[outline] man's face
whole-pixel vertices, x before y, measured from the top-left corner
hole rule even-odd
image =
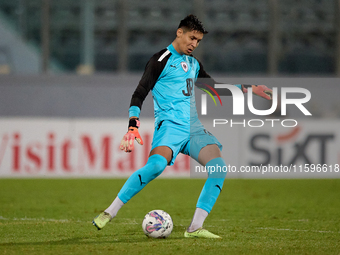
[[[177,31],[178,44],[180,52],[181,53],[188,55],[190,55],[199,44],[203,37],[203,33],[200,32],[195,30],[191,31],[184,32],[183,29],[179,28]]]

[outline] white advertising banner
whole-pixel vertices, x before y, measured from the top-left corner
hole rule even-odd
[[[154,125],[152,120],[143,120],[140,132],[144,142],[143,147],[135,142],[135,149],[131,154],[119,150],[120,141],[127,129],[127,120],[115,120],[97,119],[0,118],[0,178],[17,178],[88,177],[103,177],[126,178],[134,171],[144,166],[146,162],[150,151]],[[339,166],[340,162],[340,121],[300,121],[296,127],[280,127],[272,128],[269,124],[259,128],[218,126],[214,129],[206,126],[220,141],[223,146],[223,156],[228,166],[227,178],[340,178]],[[188,156],[180,154],[177,158],[174,165],[166,168],[161,177],[181,178],[186,177],[196,177],[192,173],[201,169],[199,164],[190,160]]]
[[[127,130],[127,120],[72,119],[0,119],[0,177],[115,177],[129,177],[133,171],[144,166],[147,160],[150,151],[154,125],[152,121],[143,121],[140,132],[144,142],[143,147],[135,142],[135,150],[129,154],[118,149],[121,139]],[[180,155],[173,166],[167,168],[161,176],[165,177],[189,177],[189,157]]]

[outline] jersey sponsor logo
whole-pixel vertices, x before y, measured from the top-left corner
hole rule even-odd
[[[188,64],[187,63],[183,61],[182,63],[181,61],[181,65],[184,71],[187,72],[188,70]]]

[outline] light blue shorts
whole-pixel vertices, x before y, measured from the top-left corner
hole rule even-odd
[[[152,146],[151,150],[159,146],[167,146],[172,150],[173,154],[172,158],[168,165],[173,165],[176,158],[179,153],[182,153],[190,156],[198,162],[198,156],[201,149],[210,144],[214,144],[218,145],[219,149],[222,150],[222,146],[216,138],[208,131],[202,126],[199,128],[195,128],[196,131],[190,130],[190,125],[181,125],[174,122],[170,120],[165,120],[160,122],[156,125],[153,137]]]

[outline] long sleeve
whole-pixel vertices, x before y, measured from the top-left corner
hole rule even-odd
[[[171,54],[166,48],[152,56],[146,65],[145,70],[139,83],[137,87],[132,96],[131,100],[130,107],[135,106],[139,107],[141,109],[144,101],[146,97],[150,91],[155,85],[165,66],[167,61]]]

